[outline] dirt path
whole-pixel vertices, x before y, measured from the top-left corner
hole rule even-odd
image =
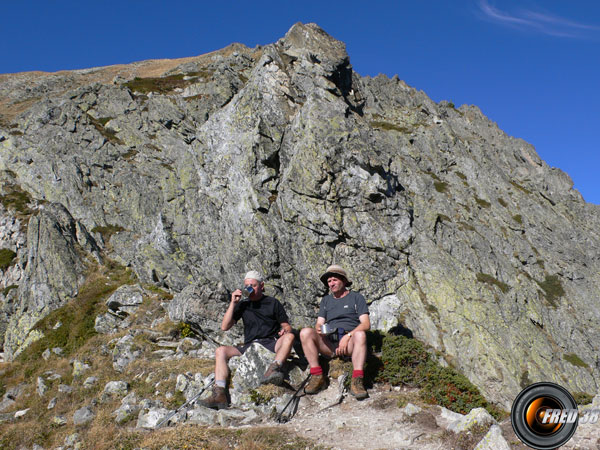
[[[393,448],[433,450],[448,449],[449,440],[454,437],[436,424],[439,407],[421,405],[422,411],[410,416],[399,405],[416,396],[413,391],[398,392],[382,386],[369,390],[370,398],[359,402],[349,395],[345,395],[341,404],[323,409],[336,402],[339,392],[337,380],[333,380],[327,390],[315,396],[303,396],[300,402],[298,412],[292,420],[283,426],[302,436],[309,438],[329,447],[346,450],[371,449],[389,449]]]

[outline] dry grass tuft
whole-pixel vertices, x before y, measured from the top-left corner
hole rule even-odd
[[[239,429],[235,430],[219,428],[211,428],[192,426],[182,426],[171,429],[153,433],[148,435],[139,442],[139,446],[151,450],[174,449],[222,450],[234,448],[241,450],[269,450],[324,449],[310,441],[277,428],[267,427]]]

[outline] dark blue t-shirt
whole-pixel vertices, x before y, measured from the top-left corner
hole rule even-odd
[[[318,316],[324,318],[326,322],[334,328],[340,328],[347,332],[352,330],[360,324],[359,316],[363,314],[369,314],[368,308],[366,301],[362,295],[356,292],[350,291],[347,295],[341,298],[335,298],[330,294],[324,297],[321,302]]]
[[[288,317],[283,306],[277,299],[267,296],[263,296],[260,300],[254,301],[243,301],[237,304],[234,310],[233,319],[237,322],[241,317],[244,327],[244,344],[249,343],[256,339],[275,337],[277,336],[283,322],[289,323]]]

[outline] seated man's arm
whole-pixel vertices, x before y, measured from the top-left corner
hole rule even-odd
[[[232,293],[231,300],[228,308],[222,320],[221,328],[224,332],[228,330],[235,325],[236,321],[234,316],[234,312],[236,305],[240,302],[242,294],[240,289],[238,289]]]
[[[368,331],[370,328],[370,323],[369,314],[365,313],[360,315],[359,318],[360,324],[352,330],[343,336],[340,341],[336,353],[339,355],[350,355],[348,347],[352,334],[359,331]]]
[[[369,314],[363,314],[359,316],[359,319],[360,323],[355,329],[351,330],[351,332],[362,331],[368,331],[370,328],[370,321]]]
[[[326,323],[326,319],[323,317],[318,316],[315,328],[318,334],[322,334],[321,331],[321,326]]]
[[[281,336],[285,334],[290,333],[292,332],[292,328],[290,324],[286,322],[283,322],[279,325],[281,325],[281,329],[279,332],[279,336]]]

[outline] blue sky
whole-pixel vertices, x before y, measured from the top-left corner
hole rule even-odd
[[[219,49],[233,42],[240,42],[252,47],[277,41],[296,22],[315,22],[333,36],[345,42],[354,69],[361,75],[396,74],[410,85],[426,92],[434,101],[449,100],[457,104],[475,104],[507,133],[531,143],[546,162],[567,172],[586,200],[600,205],[600,186],[595,182],[600,164],[597,133],[600,116],[600,3],[596,0],[437,0],[357,1],[331,2],[306,0],[302,1],[207,2],[171,0],[72,1],[20,0],[4,3],[0,45],[0,74],[34,70],[51,71],[85,68],[144,60],[193,56]]]

